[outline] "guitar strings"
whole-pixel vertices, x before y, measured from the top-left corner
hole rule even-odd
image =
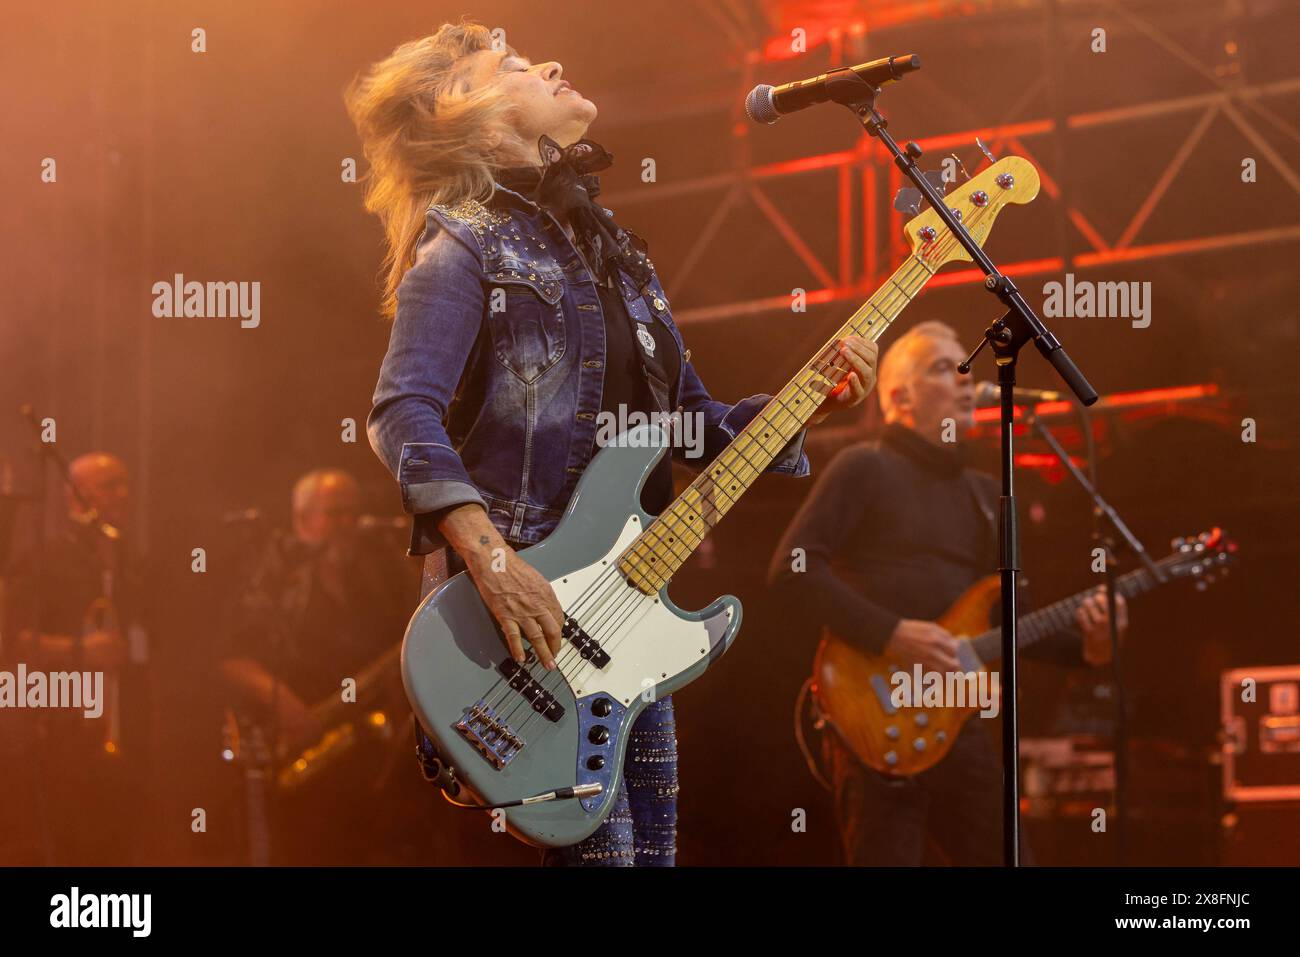
[[[662,521],[657,517],[649,527],[623,550],[607,571],[601,573],[574,601],[566,616],[576,624],[578,615],[587,613],[593,602],[604,604],[612,597],[615,603],[613,611],[606,611],[601,619],[590,629],[582,629],[608,653],[617,647],[622,641],[614,641],[607,647],[600,637],[623,629],[629,617],[639,609],[644,613],[658,601],[658,595],[648,595],[631,585],[619,570],[619,563],[637,544],[659,525],[667,526],[672,520]],[[594,668],[589,658],[583,658],[580,650],[571,644],[556,656],[555,673],[543,671],[539,679],[532,667],[539,663],[534,649],[528,648],[522,668],[534,682],[547,693],[552,694],[560,688],[563,681],[576,688],[581,682],[577,680],[584,670],[583,666]],[[849,367],[839,365],[839,350],[835,346],[838,338],[833,337],[804,368],[813,370],[827,380],[826,372],[835,372],[835,385],[827,386],[827,381],[819,382],[812,392],[824,401],[836,388]],[[866,315],[869,309],[876,311],[884,321],[870,329],[869,336],[876,342],[897,317],[890,318],[875,305],[873,295],[845,324],[854,325]],[[517,715],[520,708],[527,705],[529,713],[514,732],[520,736],[541,715],[523,695],[516,695],[514,706],[501,718],[508,724]],[[933,275],[936,270],[930,270],[925,261],[914,254],[909,257],[911,263],[902,278],[906,283],[919,276],[918,270]],[[733,499],[722,509],[708,497],[702,496],[701,502],[707,501],[714,511],[714,517],[706,520],[706,535],[739,499]],[[780,417],[778,428],[792,420],[798,424],[800,420],[780,398],[784,390],[773,397],[779,407],[777,413]],[[496,708],[503,707],[512,689],[506,679],[501,678],[483,695],[485,702],[502,684],[503,697],[497,698]],[[892,274],[885,282],[895,288],[890,297],[900,297],[903,301],[898,310],[899,314],[914,298],[901,289]],[[950,249],[957,241],[949,232],[943,240],[936,243],[931,252]],[[726,462],[713,466],[714,478],[723,470],[733,477],[745,482]],[[621,587],[627,587],[630,594],[620,603],[615,593]],[[808,391],[810,386],[790,381],[798,389]],[[613,616],[620,616],[611,629],[606,624]],[[578,668],[571,674],[567,669],[573,664],[576,657]],[[750,442],[761,445],[752,435],[745,435]],[[654,542],[661,546],[665,543],[661,534]],[[737,444],[736,452],[749,461]],[[980,211],[980,218],[993,208]],[[692,485],[704,478],[703,474],[693,481]],[[892,304],[887,299],[886,308],[892,309]],[[754,479],[762,471],[755,469]],[[654,598],[653,602],[647,603],[646,598]],[[829,349],[832,358],[825,357]],[[972,217],[972,226],[978,217]]]
[[[601,618],[589,622],[584,631],[595,640],[599,641],[602,634],[622,628],[628,617],[641,608],[647,611],[649,606],[641,599],[653,598],[652,604],[658,601],[657,597],[630,588],[628,596],[621,604],[617,602],[616,592],[620,586],[628,587],[627,580],[617,572],[617,559],[615,567],[597,578],[575,600],[568,617],[575,620],[580,613],[587,618],[592,604],[605,605],[604,610],[598,607],[595,613],[602,614]],[[576,680],[584,664],[594,667],[588,659],[584,659],[578,649],[570,645],[557,654],[557,670],[576,687]],[[838,349],[834,348],[836,340],[832,339],[807,366],[821,372],[831,369],[835,370],[837,380],[847,368],[838,365]],[[799,421],[779,397],[780,413],[785,419]],[[520,727],[530,725],[536,710],[530,707],[531,713]],[[664,525],[673,519],[666,514],[655,520]],[[524,703],[522,696],[508,717],[512,717]],[[577,658],[578,671],[571,672],[568,668]],[[612,616],[618,618],[610,629],[605,626]],[[607,607],[610,596],[615,595],[613,607]],[[714,505],[719,520],[724,513]],[[746,439],[752,443],[758,441],[747,434]],[[550,676],[543,674],[543,687]],[[547,690],[558,690],[558,682],[551,682],[556,686]],[[824,357],[829,351],[833,358],[829,360]],[[728,468],[733,477],[740,478]],[[823,400],[828,393],[820,393]],[[760,470],[755,469],[755,478]]]
[[[823,348],[814,359],[809,362],[805,368],[810,369],[822,375],[828,368],[835,371],[837,380],[848,370],[838,364],[839,351],[835,347],[838,337],[830,340]],[[882,318],[888,320],[878,327],[871,330],[870,334],[874,339],[878,339],[885,329],[893,321],[876,307],[872,301],[868,300],[849,321],[847,324],[853,324],[865,316],[869,308],[874,309]],[[817,392],[810,390],[809,386],[793,380],[791,384],[805,392],[811,392],[824,400],[839,385],[838,380],[832,385],[823,374],[823,381],[819,383]],[[780,414],[786,418],[797,418],[782,398],[786,390],[782,390],[774,399],[780,407]],[[909,266],[909,274],[903,278],[908,281],[916,276],[916,266],[920,266],[923,271],[932,273],[922,260],[911,257],[913,265]],[[656,526],[670,524],[674,517],[666,511],[664,515],[657,518],[654,525],[647,529],[645,535],[649,536],[651,530],[659,531]],[[914,298],[901,289],[891,276],[888,281],[898,290],[890,295],[903,298],[905,302],[903,307]],[[714,478],[717,478],[721,471],[725,470],[734,478],[740,479],[742,482],[747,481],[734,472],[724,461],[720,466],[715,467]],[[749,481],[761,474],[761,470],[750,461],[738,443],[735,450],[746,461],[754,472],[754,476]],[[727,512],[705,497],[702,501],[708,501],[713,507],[718,521]],[[589,595],[591,587],[575,601],[574,614],[579,613],[578,608]],[[738,501],[738,497],[734,499],[730,496],[726,496],[730,501],[724,505],[727,511]],[[763,445],[750,434],[744,437],[751,443],[750,448],[754,444]],[[657,534],[655,544],[662,546],[666,543],[662,536]],[[603,621],[587,631],[590,635],[599,628]],[[673,551],[675,559],[682,557],[676,554],[673,546],[669,545],[669,550]],[[576,649],[565,649],[565,653],[571,651],[581,656]],[[573,655],[565,655],[565,662],[570,661]],[[830,352],[833,358],[829,359],[825,358],[826,352]],[[599,578],[595,584],[599,584],[601,580]],[[819,391],[824,388],[828,391]],[[867,325],[872,326],[871,321]],[[763,451],[767,451],[765,446]],[[710,520],[715,524],[715,520]]]
[[[815,357],[804,367],[818,375],[821,379],[814,385],[798,382],[798,376],[791,383],[795,392],[824,401],[838,387],[840,381],[849,368],[840,364],[840,354],[836,345],[838,337],[831,339]],[[673,542],[675,537],[670,535],[666,541],[662,533],[666,531],[676,531],[680,535],[680,529],[672,528],[677,518],[667,509],[646,532],[647,538],[661,548],[666,545],[676,559],[682,559]],[[762,469],[749,460],[743,443],[737,443],[735,449],[740,458],[744,459],[753,475],[747,478],[738,475],[725,460],[711,468],[713,480],[719,478],[724,471],[741,482],[752,481],[762,473]],[[774,397],[781,421],[775,425],[780,429],[792,419],[797,424],[801,424],[800,414],[793,412],[788,404],[789,386]],[[737,503],[739,496],[733,497],[723,492],[727,501],[720,506],[708,497],[702,497],[700,502],[706,502],[713,508],[714,516],[704,518],[710,529]],[[869,300],[847,324],[853,325],[859,322],[867,313],[868,308],[874,309],[884,318],[888,318]],[[613,612],[608,613],[588,630],[589,635],[603,632],[605,623],[611,615],[617,615],[621,609],[615,608]],[[897,292],[889,294],[905,300],[899,311],[913,298],[894,283]],[[745,435],[750,450],[757,444],[767,453],[767,447],[752,435]],[[613,626],[615,630],[621,628],[630,612],[626,612],[620,621]],[[882,333],[885,323],[879,329],[874,328],[870,331],[877,337]],[[916,276],[915,266],[909,268],[908,280]],[[924,271],[929,271],[923,264],[918,263]],[[825,375],[829,371],[834,373],[833,377]],[[892,308],[892,303],[886,303],[887,308]],[[744,466],[738,466],[743,472]]]
[[[849,370],[838,365],[839,351],[835,347],[837,339],[833,337],[805,368],[810,368],[822,375],[823,381],[819,382],[813,394],[818,395],[823,401],[838,385],[841,374]],[[580,595],[568,617],[575,619],[581,605],[592,600],[591,593],[603,583],[606,587],[596,600],[607,599],[612,588],[617,588],[620,581],[626,585],[626,579],[611,570],[600,577]],[[573,663],[574,656],[580,659],[579,670],[583,662],[594,668],[588,659],[582,658],[580,651],[572,647],[564,650],[557,658],[557,670],[576,690],[577,686],[577,674],[570,674],[566,666]],[[628,618],[640,608],[643,612],[650,607],[643,599],[649,597],[654,597],[654,603],[659,602],[657,597],[647,595],[636,590],[622,603],[622,607],[631,606],[622,615],[613,627],[615,633],[624,626]],[[849,321],[850,325],[854,324],[866,315],[868,309],[874,309],[885,321],[871,331],[873,340],[878,339],[893,320],[877,308],[872,300],[868,300]],[[616,607],[613,612],[606,613],[603,619],[589,630],[584,629],[588,635],[599,641],[599,635],[605,632],[604,624],[611,615],[617,615],[622,608]],[[775,398],[782,418],[792,418],[799,424],[799,419],[790,409],[782,397],[788,391],[783,389]],[[923,260],[918,259],[914,256],[912,260],[915,265],[909,265],[908,273],[904,275],[904,281],[909,282],[916,277],[916,267],[933,274]],[[899,312],[910,302],[914,295],[908,295],[891,276],[887,281],[896,289],[890,296],[901,296],[904,302],[899,308]],[[716,518],[706,520],[710,529],[726,512],[715,503],[706,498],[701,498],[713,507]],[[733,478],[740,478],[725,461],[714,472],[715,480],[725,469]],[[532,722],[536,709],[530,708],[530,713],[520,726],[520,731],[528,727]],[[824,374],[829,369],[836,371],[836,381],[833,386]],[[809,391],[809,386],[798,382],[797,378],[791,382],[797,390]],[[509,717],[513,717],[523,702],[522,695]],[[738,444],[735,451],[748,462],[750,461]],[[545,672],[539,684],[545,689],[549,677]],[[551,687],[548,691],[559,690],[559,681],[550,681]],[[750,462],[750,467],[755,471],[754,479],[762,472]],[[662,535],[657,535],[657,544],[661,546],[665,543]],[[760,444],[752,435],[745,435],[750,442]],[[617,647],[620,641],[609,644],[608,651]],[[726,506],[726,510],[730,509],[737,499],[732,499]],[[656,519],[656,525],[664,525],[668,523],[660,519]],[[627,555],[634,543],[619,556]],[[825,356],[828,350],[833,358],[828,360]],[[952,239],[943,245],[951,246]],[[892,304],[886,303],[887,308],[892,308]],[[940,244],[935,249],[944,248]],[[666,516],[670,522],[672,516]],[[869,320],[868,327],[873,326]],[[645,534],[649,535],[649,528]]]
[[[649,609],[650,605],[658,601],[657,596],[646,595],[638,589],[632,588],[628,598],[609,612],[592,628],[583,630],[594,640],[600,642],[600,635],[606,633],[605,623],[612,616],[627,608],[611,629],[614,633],[623,628],[628,618],[640,608],[643,612]],[[596,601],[605,601],[621,585],[627,587],[628,581],[618,572],[618,559],[613,568],[599,576],[575,601],[567,617],[575,621],[583,605]],[[836,383],[825,392],[815,392],[823,401],[838,384],[841,374],[848,371],[847,367],[841,367],[838,363],[839,351],[835,346],[838,338],[833,337],[805,367],[824,375],[825,371],[832,370],[836,373]],[[581,652],[571,645],[562,650],[556,661],[559,676],[576,688],[579,683],[577,679],[584,663],[594,669],[589,660],[581,657]],[[854,315],[846,324],[850,325],[855,324],[867,315],[868,309],[873,309],[885,320],[868,333],[876,341],[894,321],[874,305],[872,296]],[[528,660],[535,657],[535,653],[530,649],[524,663],[531,676],[548,694],[560,689],[560,681],[552,680],[552,675],[544,671],[540,680],[532,673],[531,666],[537,662]],[[907,273],[902,277],[906,283],[917,277],[917,270],[933,274],[935,270],[930,270],[923,260],[913,255]],[[893,286],[895,291],[890,293],[890,297],[900,297],[905,301],[899,306],[898,313],[913,299],[914,295],[908,295],[894,280],[895,276],[889,276],[886,282]],[[794,419],[796,423],[800,421],[780,397],[787,390],[783,390],[774,397],[779,407],[778,414],[785,420]],[[712,526],[727,513],[715,503],[704,497],[700,501],[708,501],[715,513],[715,519],[705,521],[711,531]],[[538,714],[537,710],[529,705],[529,713],[521,724],[516,733],[520,733],[531,725]],[[506,718],[507,722],[518,713],[518,709],[529,702],[521,694]],[[955,238],[949,234],[942,243],[937,243],[932,252],[949,248],[955,243]],[[567,669],[575,657],[578,659],[579,670],[571,674]],[[726,471],[734,478],[740,478],[724,461],[719,468]],[[648,536],[651,528],[666,523],[657,518],[653,524],[642,534]],[[619,561],[636,545],[635,541],[619,555]],[[609,652],[619,645],[621,640],[610,644],[605,650]],[[791,381],[799,389],[807,390],[808,386]],[[664,539],[660,535],[657,540],[657,544],[664,545]],[[603,586],[603,590],[593,598],[592,593]],[[828,383],[824,381],[818,384],[820,388],[827,388]],[[750,442],[757,443],[755,437],[746,435]],[[644,598],[653,598],[654,602],[647,604]],[[726,507],[728,511],[736,500],[732,500]],[[739,454],[748,461],[743,452],[737,447]],[[886,308],[892,309],[892,304],[886,301]],[[833,358],[824,358],[828,350]],[[755,479],[761,470],[755,469]],[[714,477],[721,473],[715,470]],[[873,324],[868,322],[868,328]]]

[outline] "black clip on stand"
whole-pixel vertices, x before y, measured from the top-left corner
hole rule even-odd
[[[1097,485],[1094,453],[1089,456],[1092,477],[1087,476],[1075,465],[1052,431],[1027,407],[1025,417],[1027,423],[1049,446],[1060,462],[1084,490],[1093,503],[1093,541],[1103,552],[1105,560],[1105,581],[1115,695],[1115,806],[1116,864],[1124,865],[1126,856],[1127,792],[1127,743],[1125,695],[1120,664],[1120,652],[1115,602],[1116,560],[1116,536],[1140,562],[1155,582],[1165,582],[1166,576],[1116,511],[1101,495]],[[1084,426],[1090,430],[1091,426],[1085,415]],[[1109,528],[1103,529],[1103,519]]]
[[[1004,276],[971,237],[943,201],[943,197],[917,167],[915,160],[923,152],[915,142],[908,142],[905,153],[887,131],[887,121],[874,106],[880,90],[846,67],[828,74],[825,86],[829,98],[850,108],[870,135],[879,140],[987,278],[984,287],[998,297],[1008,311],[985,331],[983,340],[959,370],[968,375],[973,359],[986,344],[992,348],[998,368],[1001,397],[1001,490],[999,520],[999,560],[1001,595],[1003,744],[1003,831],[1004,863],[1010,867],[1019,866],[1019,813],[1016,632],[1017,628],[1017,578],[1020,567],[1013,475],[1012,432],[1016,360],[1021,347],[1031,340],[1085,406],[1093,404],[1099,397],[1049,329],[1045,327],[1008,277]]]

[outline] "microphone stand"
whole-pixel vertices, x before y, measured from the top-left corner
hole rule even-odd
[[[1119,641],[1115,602],[1116,541],[1112,533],[1117,534],[1120,540],[1141,563],[1156,582],[1165,582],[1165,575],[1116,511],[1100,494],[1096,477],[1095,451],[1089,454],[1090,478],[1077,467],[1051,431],[1034,412],[1032,406],[1026,406],[1025,421],[1048,445],[1061,463],[1092,500],[1093,543],[1104,551],[1105,563],[1105,585],[1115,693],[1115,823],[1117,864],[1123,865],[1126,857],[1127,805],[1127,733],[1126,706],[1120,661]],[[1085,414],[1083,420],[1091,447],[1091,422]],[[1103,519],[1109,525],[1110,531],[1103,529]]]
[[[1007,311],[984,331],[984,339],[959,370],[968,375],[973,359],[986,344],[992,349],[998,368],[998,381],[1001,388],[1001,490],[999,514],[999,563],[1001,594],[1003,732],[1003,845],[1005,866],[1017,867],[1020,861],[1018,755],[1017,657],[1017,579],[1020,566],[1019,541],[1014,493],[1012,432],[1016,362],[1021,347],[1031,340],[1085,406],[1093,404],[1099,397],[1049,329],[1040,320],[1009,277],[1005,276],[968,233],[915,163],[923,150],[913,141],[903,151],[887,130],[887,121],[875,107],[880,90],[846,67],[829,73],[824,85],[829,99],[849,107],[869,134],[881,141],[902,173],[908,177],[986,277],[985,289],[997,296]]]

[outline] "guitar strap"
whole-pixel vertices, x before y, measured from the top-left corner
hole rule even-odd
[[[426,554],[424,560],[421,578],[420,595],[421,602],[436,588],[449,577],[448,560],[448,546],[441,546]]]
[[[998,549],[997,518],[998,503],[996,499],[989,501],[984,489],[986,485],[977,480],[978,472],[970,469],[964,469],[962,474],[973,499],[984,518],[984,545],[985,565],[979,572],[982,576],[989,569],[997,570],[1000,564]],[[1021,616],[1030,607],[1028,599],[1023,590],[1027,588],[1028,581],[1022,570],[1017,576],[1019,588],[1022,592],[1021,605]],[[990,623],[994,620],[991,616]]]

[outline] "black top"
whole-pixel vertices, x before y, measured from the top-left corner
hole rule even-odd
[[[605,374],[601,408],[602,415],[619,417],[620,423],[632,412],[651,413],[657,411],[642,363],[647,351],[635,326],[648,333],[654,341],[653,357],[658,359],[670,388],[670,400],[675,402],[676,396],[672,392],[679,374],[680,356],[671,334],[663,324],[655,320],[639,324],[631,317],[620,291],[597,282],[605,324],[606,349]],[[642,507],[650,514],[659,514],[672,500],[671,455],[664,455],[647,481],[642,497]]]
[[[903,425],[887,425],[878,443],[861,443],[843,449],[826,467],[783,537],[769,569],[769,582],[787,589],[810,620],[829,626],[835,633],[872,652],[882,651],[901,618],[935,621],[977,580],[996,571],[996,533],[993,521],[1000,489],[994,477],[965,467],[960,446],[936,446]],[[1064,632],[1061,640],[1043,642],[1025,653],[1071,665],[1082,662],[1077,632]],[[805,548],[806,571],[792,571],[792,549]],[[1027,602],[1021,601],[1021,615],[1027,611]]]
[[[87,608],[102,595],[105,583],[98,530],[71,523],[68,528],[48,541],[43,550],[33,547],[14,562],[8,573],[12,580],[8,612],[10,629],[28,628],[44,634],[83,636]],[[137,624],[144,628],[149,615],[146,605],[149,593],[147,567],[124,539],[119,539],[116,547],[121,565],[112,580],[113,602],[119,628],[124,631]]]
[[[267,542],[227,607],[220,658],[247,657],[255,659],[309,705],[339,691],[344,677],[353,677],[401,640],[417,588],[407,569],[376,543],[360,537],[348,558],[347,591],[342,597],[330,593],[320,582],[316,552],[289,534],[278,532]]]

